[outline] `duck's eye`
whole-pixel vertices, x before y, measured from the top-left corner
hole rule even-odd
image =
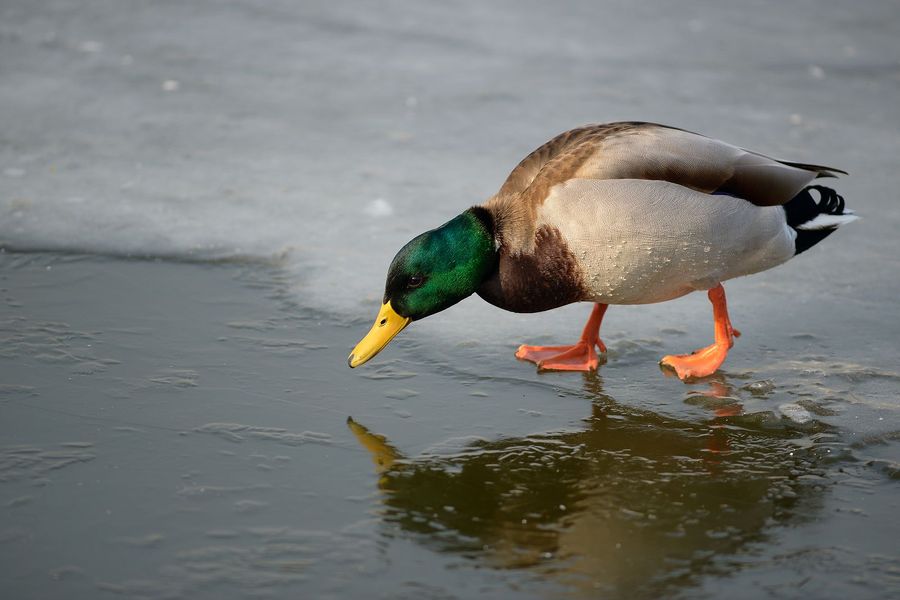
[[[416,288],[422,285],[425,279],[420,275],[413,275],[408,278],[407,286],[410,288]]]

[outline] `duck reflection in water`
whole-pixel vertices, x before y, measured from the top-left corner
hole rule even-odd
[[[375,462],[384,509],[381,515],[389,535],[406,534],[436,551],[458,554],[498,569],[530,569],[578,593],[605,592],[620,597],[655,596],[693,585],[702,574],[727,572],[754,543],[762,543],[779,524],[802,519],[814,512],[823,488],[801,482],[803,474],[820,474],[813,457],[791,442],[797,432],[753,428],[735,422],[730,416],[741,412],[727,380],[709,381],[709,389],[689,396],[688,402],[701,404],[719,415],[702,422],[691,422],[624,407],[602,392],[602,377],[585,373],[585,392],[594,402],[582,429],[471,443],[452,452],[436,452],[409,459],[382,437],[349,418],[348,425]]]

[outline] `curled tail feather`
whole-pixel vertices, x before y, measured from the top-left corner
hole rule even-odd
[[[833,189],[818,185],[813,185],[805,188],[791,200],[783,206],[785,211],[788,225],[794,229],[797,235],[795,241],[795,254],[799,254],[813,246],[829,235],[839,227],[858,218],[852,211],[846,209],[844,199]],[[812,191],[818,192],[819,197],[818,202],[813,198]]]

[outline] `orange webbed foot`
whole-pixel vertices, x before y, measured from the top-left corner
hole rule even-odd
[[[572,346],[533,346],[521,345],[515,354],[518,359],[533,362],[542,370],[577,371],[586,371],[595,370],[599,364],[599,359],[592,343],[585,341],[580,341]],[[597,344],[602,352],[606,352],[606,347],[597,339]]]
[[[681,380],[710,376],[721,366],[734,342],[734,338],[741,336],[740,332],[732,327],[727,311],[724,288],[720,284],[708,291],[708,296],[713,306],[715,329],[715,343],[691,354],[683,355],[667,355],[661,359],[660,364],[673,369]]]
[[[575,345],[561,346],[533,346],[523,345],[518,348],[516,355],[518,359],[534,362],[540,370],[579,371],[588,371],[597,369],[599,362],[595,347],[599,348],[602,354],[606,352],[606,347],[599,338],[599,331],[607,305],[597,303],[594,307],[582,333],[581,339]]]
[[[690,354],[684,355],[667,355],[661,359],[660,364],[673,369],[681,380],[682,379],[706,377],[713,374],[721,365],[727,356],[728,346],[724,345],[714,344]]]

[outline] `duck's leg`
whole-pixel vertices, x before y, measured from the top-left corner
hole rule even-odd
[[[713,306],[713,313],[715,325],[715,343],[688,355],[669,355],[662,358],[661,364],[675,370],[679,378],[683,380],[692,377],[705,377],[715,372],[724,361],[729,350],[733,345],[735,337],[740,337],[740,332],[732,327],[728,316],[725,293],[723,285],[719,284],[708,291],[708,296]]]
[[[596,303],[579,341],[575,344],[570,346],[533,346],[523,345],[519,347],[516,353],[517,358],[534,362],[540,369],[552,370],[586,371],[596,369],[599,362],[594,347],[598,347],[603,354],[607,349],[599,337],[599,330],[607,305]]]

